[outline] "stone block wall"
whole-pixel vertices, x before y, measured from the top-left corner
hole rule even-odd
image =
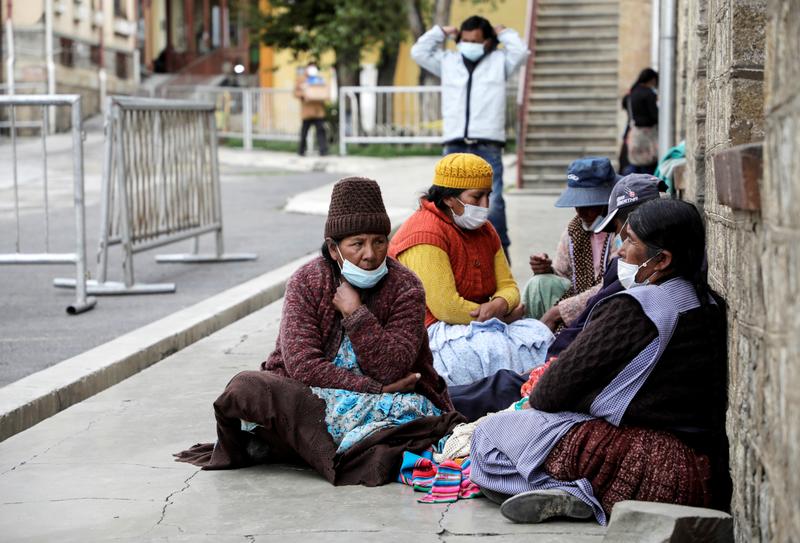
[[[764,287],[761,262],[763,229],[760,213],[734,210],[718,202],[715,183],[714,155],[732,146],[764,140],[764,103],[763,80],[766,21],[766,0],[707,0],[707,77],[706,90],[704,211],[707,221],[709,280],[711,286],[727,300],[729,324],[729,410],[727,424],[734,491],[731,507],[734,514],[736,534],[740,541],[771,541],[769,522],[763,522],[773,508],[770,481],[761,455],[765,438],[766,387],[770,377],[766,372]]]
[[[682,51],[685,80],[682,88],[686,95],[678,110],[686,133],[688,191],[683,195],[703,208],[707,226],[710,284],[727,300],[729,324],[729,406],[727,428],[729,436],[734,493],[731,506],[738,541],[800,541],[800,516],[796,511],[800,490],[800,324],[800,84],[800,0],[683,0],[686,41]],[[718,202],[715,182],[714,155],[733,146],[753,142],[764,142],[764,162],[760,212],[738,211]]]
[[[766,522],[772,541],[800,541],[800,514],[797,509],[800,498],[800,0],[769,0],[765,79],[766,95],[766,119],[764,147],[764,179],[760,188],[762,197],[761,224],[762,240],[761,267],[764,289],[763,300],[766,311],[764,343],[765,383],[761,438],[757,445],[767,484],[759,488],[759,497],[765,497],[762,517],[758,521]]]
[[[682,132],[686,141],[687,177],[690,181],[684,197],[702,206],[705,199],[705,142],[707,67],[707,41],[708,35],[707,12],[707,0],[682,0],[681,4],[686,4],[679,9],[685,12],[685,27],[681,27],[680,19],[678,32],[684,38],[676,56],[682,59],[685,80],[682,85],[685,95],[677,101],[684,107],[676,106],[676,120],[681,119]]]

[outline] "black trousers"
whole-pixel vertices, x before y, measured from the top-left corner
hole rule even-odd
[[[323,119],[304,119],[302,123],[298,153],[303,156],[306,151],[306,142],[309,130],[312,124],[315,128],[317,143],[320,155],[327,155],[327,141],[325,128]]]
[[[448,386],[448,391],[455,408],[471,422],[489,413],[500,411],[507,408],[514,402],[521,398],[520,391],[521,386],[528,380],[530,373],[520,374],[510,370],[499,370],[495,374],[468,385]]]

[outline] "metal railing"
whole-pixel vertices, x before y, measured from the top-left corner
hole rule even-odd
[[[348,144],[367,143],[389,143],[406,144],[410,143],[433,144],[442,143],[441,86],[415,86],[401,87],[379,86],[346,86],[339,89],[339,147],[341,156],[346,154]],[[509,81],[506,87],[506,132],[509,138],[515,138],[517,113],[517,86],[515,81]]]
[[[407,144],[411,143],[442,144],[441,87],[437,86],[353,86],[339,88],[339,125],[338,130],[340,154],[346,154],[348,144],[371,143],[386,143]],[[158,90],[163,98],[208,102],[214,104],[218,137],[242,139],[244,149],[252,149],[255,140],[294,141],[298,139],[301,126],[301,102],[294,95],[294,89],[250,87],[235,87],[200,85],[166,85]],[[508,139],[516,139],[518,108],[518,86],[516,79],[506,82],[506,134]]]
[[[190,254],[156,256],[157,262],[189,263],[254,260],[255,254],[231,254],[224,253],[221,192],[217,154],[217,141],[213,104],[161,99],[122,97],[109,97],[106,112],[106,125],[101,202],[101,224],[97,281],[88,282],[89,292],[98,295],[159,293],[176,291],[174,283],[144,284],[135,282],[133,257],[137,253],[187,239],[194,238],[194,251]],[[108,251],[113,245],[122,245],[124,282],[107,281]],[[199,255],[199,236],[208,233],[215,234],[215,253]],[[59,286],[72,287],[72,282],[62,281]]]
[[[15,253],[0,254],[0,264],[75,264],[76,280],[70,280],[76,288],[75,302],[66,308],[69,314],[78,314],[93,308],[97,300],[87,296],[84,182],[83,147],[81,97],[77,95],[17,95],[15,96],[0,96],[0,107],[8,107],[9,129],[11,144],[11,154],[15,227]],[[71,108],[71,120],[73,173],[73,205],[75,216],[75,252],[59,253],[51,252],[50,241],[50,201],[48,181],[48,149],[47,145],[48,107],[67,106]],[[42,200],[44,239],[44,252],[40,253],[23,252],[23,245],[21,237],[20,206],[20,185],[18,175],[16,111],[17,107],[40,108],[41,114],[40,130],[41,144],[42,182],[43,196]],[[56,279],[53,283],[57,286],[60,279]]]
[[[347,86],[340,88],[339,127],[339,140],[340,154],[345,155],[347,143],[441,143],[442,135],[441,100],[441,86],[389,87],[367,87]]]
[[[162,88],[162,97],[209,102],[215,105],[218,135],[227,138],[242,138],[244,149],[252,149],[254,140],[291,141],[297,140],[301,125],[300,101],[293,96],[293,89],[248,87],[181,86],[172,85]]]

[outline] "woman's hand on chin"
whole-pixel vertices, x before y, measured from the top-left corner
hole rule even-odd
[[[334,307],[345,317],[349,316],[354,312],[362,305],[359,293],[349,284],[346,280],[342,279],[341,283],[338,287],[334,296],[333,301]]]
[[[498,318],[502,320],[509,313],[508,308],[508,304],[505,299],[498,297],[481,305],[469,314],[479,322],[484,322],[493,318]]]

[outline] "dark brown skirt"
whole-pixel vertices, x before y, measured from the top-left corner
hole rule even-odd
[[[570,481],[584,478],[590,480],[595,496],[609,516],[615,503],[625,500],[636,500],[669,503],[692,506],[707,507],[711,504],[710,483],[711,473],[708,457],[697,453],[672,434],[667,432],[635,427],[616,427],[602,420],[593,420],[576,426],[569,431],[550,452],[544,467],[551,476],[557,479]]]
[[[448,433],[454,426],[466,420],[455,411],[437,417],[424,417],[402,425],[377,432],[356,444],[340,455],[335,454],[337,447],[327,430],[325,422],[325,402],[313,394],[307,386],[295,380],[266,371],[246,371],[238,374],[230,381],[225,390],[214,403],[217,426],[217,444],[198,444],[187,450],[175,455],[177,460],[200,466],[207,470],[245,467],[256,463],[247,453],[247,445],[252,435],[241,430],[241,419],[260,425],[255,435],[269,446],[269,462],[307,464],[334,485],[358,485],[375,486],[394,481],[398,474],[404,451],[422,452]]]

